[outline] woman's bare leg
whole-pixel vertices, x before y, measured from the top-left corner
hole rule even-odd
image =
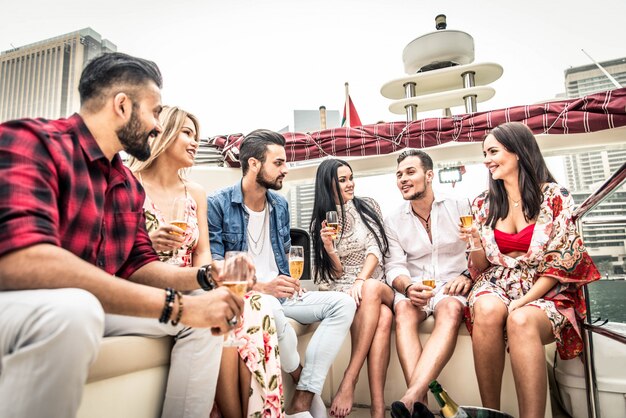
[[[554,339],[551,324],[543,310],[533,306],[526,306],[517,309],[510,314],[507,321],[507,330],[509,341],[509,348],[512,368],[518,399],[520,418],[541,418],[545,416],[547,385],[547,375],[544,345],[551,343]]]
[[[391,326],[393,318],[393,314],[388,305],[381,305],[380,316],[376,330],[367,359],[368,371],[368,376],[371,398],[371,416],[377,418],[381,418],[385,416],[384,388],[386,379],[390,356],[390,346]]]
[[[243,417],[247,417],[248,413],[248,404],[250,395],[251,381],[251,373],[241,357],[238,355],[239,363],[239,387],[241,403],[242,415]]]
[[[474,307],[474,322],[472,336],[472,342],[474,362],[482,403],[484,407],[500,409],[500,397],[505,357],[504,330],[508,313],[507,307],[504,302],[495,296],[484,295],[475,300]]]
[[[224,418],[239,418],[243,417],[242,404],[240,395],[239,372],[240,368],[239,366],[240,358],[236,348],[232,347],[223,347],[222,356],[218,378],[216,396],[215,400],[221,413]]]
[[[356,312],[351,329],[351,339],[352,345],[350,361],[338,390],[331,405],[330,414],[336,417],[344,417],[349,414],[352,408],[354,389],[358,379],[360,371],[368,354],[379,321],[381,306],[384,299],[389,305],[393,297],[393,292],[389,286],[377,280],[364,280],[362,288],[362,301]]]

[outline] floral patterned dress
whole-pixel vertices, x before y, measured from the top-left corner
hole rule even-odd
[[[183,245],[178,249],[178,258],[173,258],[173,251],[165,251],[167,252],[156,251],[161,261],[171,264],[175,264],[184,267],[192,266],[192,255],[198,241],[199,234],[197,214],[197,206],[195,201],[187,192],[185,187],[186,208],[185,213],[185,218],[187,222],[187,227],[185,231]],[[166,222],[165,218],[163,214],[146,194],[146,199],[144,203],[144,211],[146,219],[146,226],[149,234],[158,229],[161,224]]]
[[[579,324],[586,316],[586,307],[581,286],[600,278],[599,273],[588,254],[572,220],[573,200],[568,191],[555,183],[549,183],[544,188],[544,199],[534,229],[529,248],[526,254],[514,258],[501,253],[495,239],[494,230],[485,223],[489,213],[489,207],[486,191],[475,199],[473,208],[478,223],[482,241],[488,261],[491,265],[481,273],[470,264],[470,270],[476,281],[468,297],[468,311],[466,315],[466,323],[471,333],[473,320],[473,306],[477,298],[486,294],[498,296],[508,306],[511,300],[516,300],[528,292],[538,277],[545,276],[557,279],[556,285],[543,297],[527,304],[543,310],[550,321],[557,344],[557,349],[562,359],[570,359],[576,357],[582,350],[582,340]]]
[[[270,307],[263,306],[261,295],[256,292],[250,292],[244,296],[244,319],[240,325],[235,331],[237,338],[246,342],[243,346],[238,347],[238,353],[250,371],[252,376],[248,402],[248,417],[258,418],[263,417],[271,418],[284,416],[284,400],[276,328]],[[188,224],[183,245],[179,251],[179,258],[183,261],[175,263],[182,267],[192,266],[192,255],[198,242],[199,233],[196,202],[184,189],[187,201],[185,216]],[[147,228],[149,233],[159,228],[160,223],[165,222],[163,214],[147,195],[144,207]],[[171,263],[173,252],[158,252],[161,261]],[[211,413],[211,417],[220,417],[221,415],[216,405]]]
[[[243,323],[235,330],[236,338],[246,341],[243,346],[238,347],[239,354],[252,374],[251,385],[248,402],[248,417],[255,418],[265,417],[269,418],[278,417],[284,417],[284,405],[283,388],[277,338],[276,326],[270,308],[263,305],[263,300],[260,293],[252,291],[247,293],[244,298],[244,304]]]
[[[372,274],[372,278],[380,281],[386,284],[383,267],[383,259],[381,251],[373,234],[363,222],[352,200],[344,204],[345,222],[339,219],[339,223],[342,227],[340,238],[336,243],[337,252],[343,268],[343,273],[341,277],[322,286],[328,290],[348,292],[352,287],[357,276],[360,272],[368,255],[373,254],[378,258],[378,265]],[[381,210],[377,202],[370,198],[362,198],[369,206],[373,208],[382,220]],[[341,219],[341,207],[337,206],[337,212]],[[378,237],[382,242],[382,237]]]

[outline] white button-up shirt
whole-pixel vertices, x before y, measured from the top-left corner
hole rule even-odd
[[[444,283],[459,276],[467,268],[466,249],[467,244],[459,238],[459,232],[460,216],[455,199],[435,196],[431,212],[431,234],[433,242],[431,243],[425,228],[418,218],[412,213],[410,202],[406,201],[385,219],[385,229],[389,244],[389,256],[385,260],[385,266],[387,282],[392,286],[394,280],[401,275],[405,275],[411,278],[417,278],[421,269],[425,266],[434,266],[436,284]]]

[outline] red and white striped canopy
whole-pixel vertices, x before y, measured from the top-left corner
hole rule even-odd
[[[287,158],[290,162],[307,160],[331,156],[353,157],[389,154],[404,148],[427,148],[452,141],[463,142],[479,142],[493,128],[503,123],[514,121],[524,122],[535,134],[565,134],[586,133],[626,126],[626,88],[586,96],[582,98],[550,102],[541,104],[520,106],[443,118],[430,118],[409,122],[397,122],[373,124],[354,128],[346,127],[329,129],[310,133],[285,133]],[[227,163],[231,166],[240,166],[237,159],[239,145],[243,138],[242,134],[212,137],[210,140],[223,154]]]

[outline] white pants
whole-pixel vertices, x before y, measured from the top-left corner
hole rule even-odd
[[[323,291],[314,291],[304,293],[301,299],[287,299],[282,302],[270,295],[262,295],[272,308],[276,323],[281,364],[282,369],[287,373],[295,371],[301,362],[297,349],[297,337],[294,330],[286,318],[291,318],[303,324],[309,324],[321,321],[320,325],[314,333],[306,349],[304,365],[296,389],[321,394],[327,373],[339,350],[350,328],[356,309],[356,305],[353,299],[343,292]]]
[[[177,338],[172,353],[170,370],[162,417],[189,417],[208,416],[212,407],[221,356],[222,338],[212,336],[209,329],[195,329],[161,324],[155,319],[105,315],[99,302],[91,293],[78,289],[56,289],[52,290],[0,291],[0,417],[74,417],[79,406],[89,367],[96,358],[103,335],[140,335],[156,337],[171,335]]]

